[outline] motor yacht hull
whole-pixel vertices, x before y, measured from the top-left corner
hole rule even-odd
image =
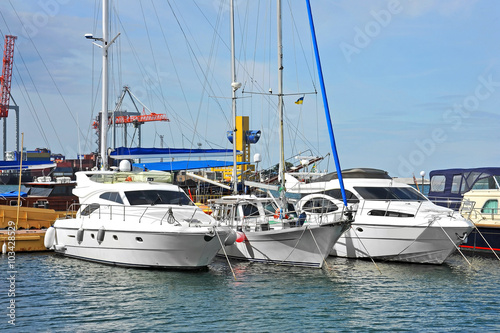
[[[413,225],[392,225],[380,223],[374,224],[353,223],[351,229],[343,234],[333,248],[331,255],[335,256],[353,258],[370,258],[378,260],[397,261],[414,263],[441,264],[449,257],[466,238],[471,231],[471,226],[466,220],[459,220],[451,223],[435,222],[431,224]]]
[[[221,243],[225,240],[232,231],[228,228],[217,227],[216,234],[213,228],[202,227],[197,231],[181,229],[177,232],[158,229],[142,230],[125,230],[121,228],[117,230],[91,227],[82,229],[74,227],[58,226],[56,221],[55,227],[54,244],[55,251],[65,256],[114,265],[132,267],[182,269],[196,269],[206,267],[214,258],[221,247]],[[101,242],[98,241],[101,232],[99,228],[105,231]]]
[[[224,248],[225,252],[221,250],[219,253],[235,259],[274,264],[296,266],[321,268],[332,247],[346,229],[349,224],[345,222],[339,222],[320,225],[306,225],[299,227],[265,231],[239,232],[239,237],[235,243]]]

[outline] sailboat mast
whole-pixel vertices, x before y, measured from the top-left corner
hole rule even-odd
[[[331,146],[336,167],[339,182],[344,205],[347,206],[347,202],[341,169],[337,151],[335,141],[329,108],[326,92],[321,64],[317,42],[312,13],[310,2],[309,0],[306,0],[307,7],[311,33],[313,42],[316,61],[320,82],[321,89],[323,98],[326,120],[328,127],[330,139]]]
[[[235,47],[234,24],[234,0],[230,0],[230,10],[231,14],[230,17],[231,39],[231,67],[232,85],[232,110],[233,144],[233,172],[232,176],[233,186],[233,194],[237,194],[238,190],[237,189],[238,180],[237,175],[236,145],[236,90],[239,88],[236,82],[235,57]]]
[[[100,170],[108,170],[107,138],[108,112],[108,54],[109,24],[109,0],[103,0],[103,26],[102,49],[103,55],[102,72],[102,100],[101,119],[100,142],[100,147],[101,161]]]
[[[283,57],[282,34],[282,19],[281,4],[281,0],[277,0],[277,31],[278,63],[278,101],[279,123],[280,156],[279,168],[280,184],[280,191],[284,196],[285,183],[285,179],[284,175],[285,171],[284,146],[283,114]]]

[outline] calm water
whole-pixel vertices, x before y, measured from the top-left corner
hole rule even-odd
[[[235,331],[250,332],[311,332],[364,331],[442,331],[483,332],[500,331],[500,263],[495,259],[471,258],[472,268],[458,254],[449,258],[446,264],[440,266],[385,263],[377,263],[378,269],[372,262],[329,257],[328,261],[329,269],[318,270],[233,262],[236,280],[224,259],[217,259],[206,271],[188,272],[130,269],[102,265],[63,257],[51,253],[19,254],[14,258],[17,270],[15,285],[16,325],[12,331],[27,332],[223,332]],[[5,332],[8,327],[8,261],[6,255],[0,258],[1,285],[0,300],[2,311],[0,331]]]

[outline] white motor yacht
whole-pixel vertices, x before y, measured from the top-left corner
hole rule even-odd
[[[205,267],[211,262],[224,244],[231,244],[236,238],[236,234],[228,227],[220,227],[218,222],[195,205],[180,187],[169,183],[154,182],[165,178],[166,172],[143,172],[136,174],[130,172],[96,171],[94,172],[77,172],[77,185],[73,193],[79,197],[80,207],[75,218],[56,220],[53,226],[47,232],[45,239],[46,247],[66,256],[115,265],[135,267],[150,267],[182,269],[192,269]]]
[[[436,205],[431,202],[423,195],[407,184],[396,182],[385,171],[374,169],[350,169],[342,172],[346,195],[349,203],[358,205],[356,215],[350,229],[344,233],[333,247],[331,254],[335,256],[354,258],[370,258],[384,260],[420,263],[440,264],[466,240],[473,227],[472,223],[453,210]],[[321,177],[310,183],[301,182],[287,174],[287,191],[293,193],[299,193],[304,196],[313,193],[320,193],[328,197],[341,198],[341,193],[336,173]]]

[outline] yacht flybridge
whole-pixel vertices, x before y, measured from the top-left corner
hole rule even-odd
[[[357,205],[357,210],[355,218],[350,229],[342,235],[333,248],[331,254],[337,256],[353,258],[370,258],[384,260],[422,263],[441,264],[466,240],[473,227],[472,223],[453,210],[435,205],[424,196],[408,185],[394,181],[385,171],[374,169],[351,169],[342,171],[348,203]],[[303,196],[313,193],[318,193],[331,198],[340,198],[341,194],[336,172],[318,179],[310,183],[302,183],[287,174],[287,188],[289,192],[299,193]]]
[[[228,227],[219,227],[218,222],[195,205],[180,187],[166,182],[157,182],[165,179],[166,172],[143,172],[139,174],[125,171],[122,167],[120,171],[77,172],[77,186],[74,191],[80,201],[80,207],[75,218],[57,220],[47,232],[45,239],[45,245],[66,256],[109,264],[136,267],[154,267],[184,269],[202,268],[210,263],[224,244],[233,244],[237,234]]]

